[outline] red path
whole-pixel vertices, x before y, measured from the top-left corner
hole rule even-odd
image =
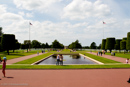
[[[126,63],[126,58],[116,57],[116,56],[104,55],[103,53],[102,57],[106,58],[120,62],[125,63]],[[97,53],[91,52],[86,52],[94,55],[97,55]]]
[[[7,59],[7,64],[11,64],[21,61],[28,59],[33,57],[38,56],[38,55],[38,54],[34,54],[32,55],[30,55],[21,57],[8,60]],[[40,56],[41,54],[42,56],[42,53],[39,53]]]
[[[6,70],[7,78],[2,78],[2,74],[0,71],[0,87],[130,87],[130,83],[127,83],[127,81],[129,77],[130,73],[130,69],[85,69],[81,70]]]

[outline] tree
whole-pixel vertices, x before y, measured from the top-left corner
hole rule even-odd
[[[7,50],[8,56],[9,54],[9,50],[13,50],[15,47],[15,35],[11,34],[3,34],[2,37],[2,43],[1,41],[3,49],[6,50]]]
[[[60,41],[54,40],[54,42],[52,42],[52,46],[50,47],[55,48],[64,48],[64,45],[60,43],[58,42]]]
[[[90,49],[96,49],[96,43],[94,42],[92,42],[90,46]]]
[[[127,40],[127,37],[125,37],[121,40]]]
[[[45,45],[45,48],[50,48],[49,44],[47,42]]]
[[[41,45],[42,48],[45,48],[45,44],[43,42]]]
[[[130,50],[130,32],[127,33],[127,34],[126,47],[127,50]]]
[[[125,54],[126,46],[126,40],[122,40],[120,43],[120,49],[125,51],[124,52]]]
[[[76,41],[71,43],[68,47],[71,49],[75,49],[82,48],[82,47],[78,40],[76,40]]]
[[[15,49],[19,49],[21,45],[18,41],[19,40],[15,40]]]
[[[105,50],[106,40],[107,39],[102,39],[102,42],[101,49]]]
[[[2,36],[3,35],[2,28],[1,26],[0,28],[0,36]]]
[[[120,42],[123,40],[121,39],[116,39],[115,49],[118,50],[120,50]]]
[[[101,49],[101,45],[102,46],[100,43],[98,47],[97,45],[97,49]]]
[[[32,48],[36,48],[34,49],[38,48],[41,48],[41,43],[39,41],[35,40],[33,40],[32,43]]]
[[[114,49],[115,43],[115,38],[107,38],[106,41],[105,49],[111,50],[110,51],[111,53],[112,49]]]
[[[27,53],[28,52],[28,48],[29,49],[31,45],[31,41],[29,40],[24,40],[24,44],[26,49],[27,49]]]

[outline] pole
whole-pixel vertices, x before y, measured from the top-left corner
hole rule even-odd
[[[104,23],[103,25],[103,40],[104,38]]]
[[[29,51],[30,49],[30,21],[29,23]]]

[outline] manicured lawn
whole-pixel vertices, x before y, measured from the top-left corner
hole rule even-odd
[[[45,53],[45,54],[34,57],[26,60],[15,63],[16,64],[31,64],[38,61],[39,60],[40,60],[47,57],[48,56],[54,54],[52,53]]]
[[[8,54],[5,52],[0,52],[1,55],[0,56],[2,57],[6,56],[8,60],[11,59],[12,59],[25,56],[35,54],[37,53],[37,51],[41,52],[40,51],[42,50],[34,50],[32,51],[26,52],[26,50],[16,50],[13,54],[13,51],[10,51],[10,55],[6,55]]]
[[[113,60],[112,60],[102,57],[90,54],[85,52],[81,52],[81,54],[83,54],[84,56],[84,54],[89,57],[96,60],[105,64],[110,63],[121,63]]]
[[[119,68],[130,68],[130,65],[128,64],[116,64],[114,65],[65,65],[61,66],[51,65],[7,65],[7,67],[5,68],[10,69],[106,69]],[[2,67],[0,64],[0,69]]]
[[[124,53],[126,54],[122,53],[115,53],[115,56],[125,58],[129,58],[130,60],[130,53]],[[111,53],[104,53],[107,55],[111,55]]]

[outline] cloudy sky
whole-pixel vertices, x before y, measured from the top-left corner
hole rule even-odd
[[[84,46],[90,46],[91,43],[95,41],[98,46],[100,44],[103,38],[114,37],[117,39],[122,39],[122,38],[127,36],[127,32],[129,32],[130,30],[130,0],[0,0],[0,27],[2,27],[5,34],[15,34],[17,39],[21,44],[25,40],[29,40],[29,25],[30,27],[30,28],[31,40],[37,40],[41,42],[42,43],[46,43],[47,41],[50,45],[56,38],[61,44],[68,45],[73,42],[77,40]],[[30,26],[29,24],[30,21],[33,24]],[[103,20],[105,23],[107,24],[103,24]],[[104,32],[104,37],[103,36],[103,30]]]

